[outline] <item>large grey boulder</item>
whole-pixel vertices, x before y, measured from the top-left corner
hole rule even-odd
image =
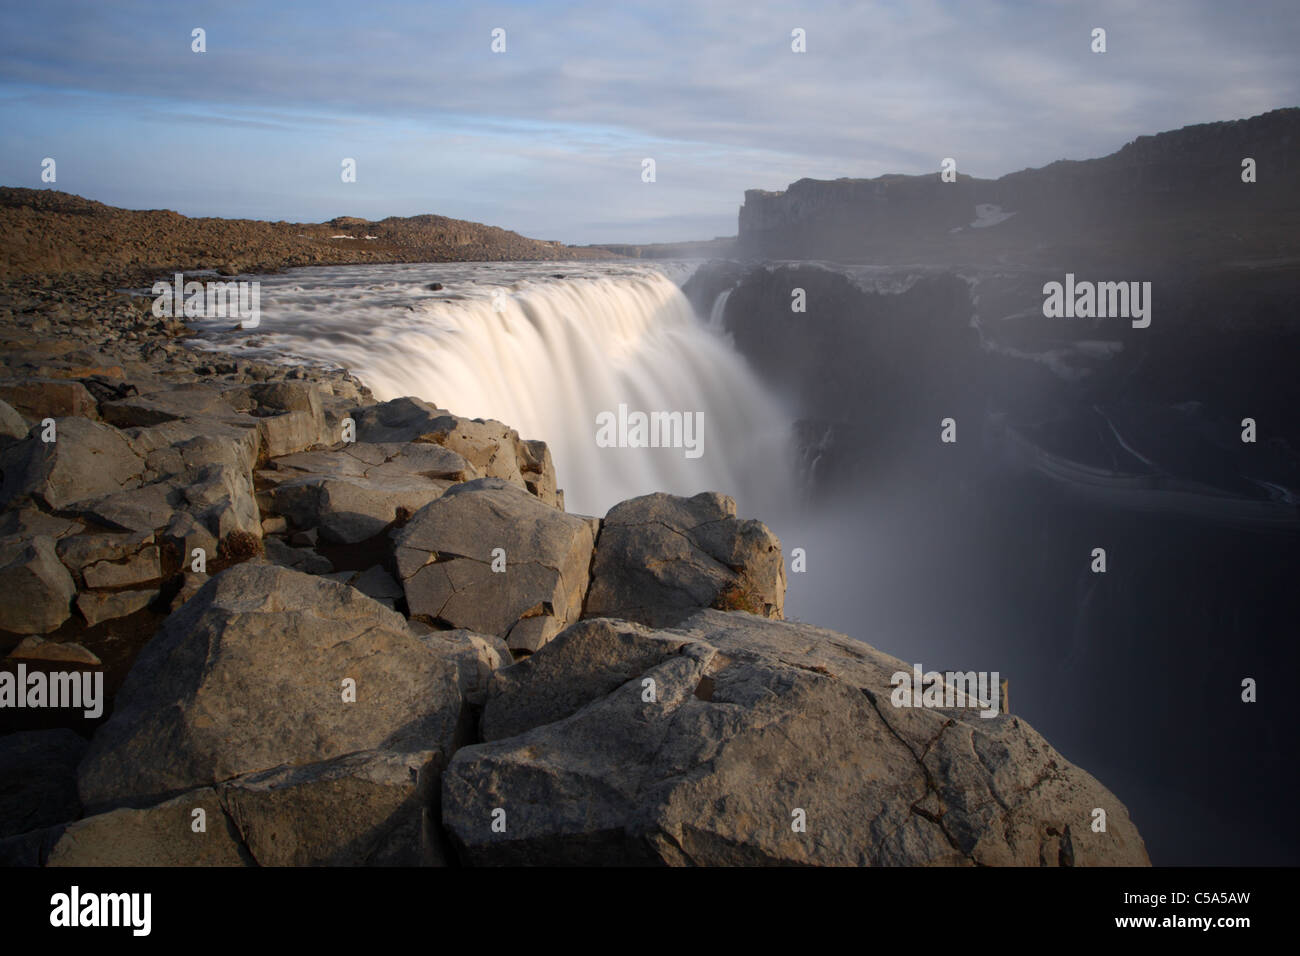
[[[69,729],[16,732],[0,737],[0,839],[77,818],[82,812],[76,786],[77,766],[86,749],[86,741]]]
[[[260,416],[258,426],[265,458],[271,458],[302,451],[320,445],[329,445],[338,440],[325,416],[319,389],[313,382],[279,382],[252,386],[250,391],[258,406],[256,410]]]
[[[30,538],[12,537],[0,538],[0,608],[0,629],[23,634],[44,634],[55,630],[71,616],[71,603],[76,593],[76,586],[70,574],[58,558],[54,539],[44,534]]]
[[[395,563],[411,615],[456,628],[465,628],[503,638],[511,648],[533,652],[581,614],[593,544],[590,526],[585,520],[550,507],[516,485],[500,479],[484,478],[456,486],[415,514],[394,538]]]
[[[362,750],[453,749],[462,712],[456,667],[407,627],[405,618],[346,585],[259,562],[237,565],[213,578],[173,615],[140,654],[119,693],[112,718],[97,732],[79,773],[79,788],[84,804],[92,809],[129,803],[138,806],[179,792],[286,765],[315,763]],[[345,678],[355,682],[355,703],[344,700]]]
[[[670,624],[699,608],[746,611],[770,618],[782,617],[786,580],[780,542],[761,522],[737,519],[734,499],[707,491],[688,498],[656,493],[625,501],[612,508],[603,521],[597,544],[585,614],[590,617],[618,617],[655,626]]]
[[[1148,865],[1145,848],[1123,805],[1089,774],[1073,766],[1017,716],[980,717],[977,710],[903,709],[891,704],[891,676],[911,666],[833,631],[706,609],[671,630],[653,631],[623,621],[583,620],[531,657],[495,675],[482,719],[486,742],[460,749],[443,776],[443,820],[465,861],[475,864]],[[1093,808],[1107,811],[1106,832],[1092,832]]]
[[[76,502],[138,486],[145,466],[124,436],[114,428],[85,418],[71,417],[55,419],[55,440],[47,443],[36,433],[10,446],[0,456],[0,466],[3,470],[3,482],[0,486],[0,502],[7,505],[25,496],[30,496],[52,510],[60,510]]]

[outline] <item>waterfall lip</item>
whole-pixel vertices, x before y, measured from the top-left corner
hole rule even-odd
[[[261,323],[256,338],[219,328],[204,328],[199,347],[277,362],[348,368],[382,401],[410,394],[463,416],[501,421],[526,438],[547,441],[569,506],[580,513],[601,514],[618,501],[656,491],[688,495],[710,490],[728,494],[754,513],[790,497],[792,416],[758,379],[727,336],[696,314],[680,287],[700,263],[615,263],[564,265],[564,279],[555,279],[556,263],[480,263],[326,267],[307,267],[264,279]],[[680,448],[600,447],[596,432],[596,414],[622,406],[647,413],[679,413],[705,423],[709,441],[698,456]]]

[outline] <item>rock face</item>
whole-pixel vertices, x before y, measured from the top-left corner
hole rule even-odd
[[[452,749],[461,709],[456,669],[408,629],[404,618],[347,586],[269,565],[244,563],[213,579],[179,610],[141,654],[120,693],[113,717],[96,735],[80,771],[79,786],[84,804],[91,808],[150,802],[177,792],[288,764],[314,763],[359,751],[432,743],[446,753]],[[344,701],[344,679],[355,681],[355,704]]]
[[[780,542],[761,522],[737,519],[734,500],[716,493],[702,493],[688,499],[664,494],[647,495],[614,506],[604,520],[597,545],[585,615],[618,617],[654,626],[670,623],[696,608],[743,610],[773,619],[782,617],[786,582]]]
[[[1068,763],[1022,721],[1009,715],[983,719],[973,711],[902,709],[892,706],[890,676],[909,665],[832,632],[740,614],[702,610],[672,630],[653,631],[625,622],[589,619],[570,629],[533,656],[496,675],[482,719],[486,742],[459,750],[443,777],[443,819],[465,861],[475,864],[868,865],[1147,865],[1145,849],[1123,806],[1089,775]],[[1093,833],[1089,827],[1095,806],[1107,810],[1107,833]],[[505,809],[505,832],[491,826],[495,809]]]
[[[417,513],[394,539],[395,562],[411,614],[437,623],[499,636],[513,649],[533,652],[581,614],[593,545],[591,527],[584,519],[561,512],[506,480],[485,478],[458,485]]]

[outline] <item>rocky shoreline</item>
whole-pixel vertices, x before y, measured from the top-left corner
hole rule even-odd
[[[411,397],[380,403],[347,372],[272,365],[191,349],[183,321],[159,318],[103,280],[25,276],[0,287],[1,649],[5,671],[103,673],[107,705],[95,721],[74,710],[0,710],[10,733],[0,738],[0,862],[12,865],[1148,865],[1143,842],[1119,800],[1012,714],[981,718],[977,709],[893,707],[891,674],[912,667],[855,639],[781,619],[786,577],[780,542],[761,522],[741,519],[725,494],[645,495],[593,517],[566,513],[548,448],[499,422],[468,418]]]

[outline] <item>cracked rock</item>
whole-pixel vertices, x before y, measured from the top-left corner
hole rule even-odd
[[[456,452],[474,467],[478,475],[502,479],[523,488],[548,505],[561,508],[561,493],[557,491],[554,466],[545,442],[522,440],[517,431],[498,421],[462,418],[416,398],[401,398],[353,411],[359,442],[412,442],[435,444]]]
[[[708,491],[688,498],[659,493],[643,496],[615,505],[605,518],[598,538],[585,614],[589,617],[617,617],[654,626],[668,625],[699,608],[747,611],[767,618],[782,618],[786,580],[780,542],[760,521],[737,519],[734,500]]]
[[[443,820],[464,861],[473,864],[880,865],[1149,865],[1145,848],[1123,805],[1091,776],[1069,763],[1021,720],[1003,714],[986,720],[975,711],[893,708],[891,675],[910,666],[855,640],[822,629],[745,614],[702,609],[671,629],[653,631],[626,621],[586,619],[525,660],[494,675],[482,719],[484,742],[460,749],[443,775]],[[1093,833],[1089,827],[1093,807],[1107,808],[1107,833]],[[489,823],[494,807],[507,808],[506,830],[495,833]]]
[[[91,810],[126,804],[139,805],[257,771],[329,760],[349,753],[377,749],[402,750],[410,742],[450,753],[462,714],[456,667],[407,627],[406,619],[348,586],[263,563],[246,562],[218,574],[166,621],[157,635],[143,649],[120,690],[111,719],[98,730],[78,775],[82,801]],[[355,703],[344,700],[343,679],[355,681]]]
[[[7,448],[0,457],[0,466],[3,470],[3,483],[0,487],[0,502],[8,504],[23,496],[32,496],[50,509],[60,510],[76,502],[138,486],[144,465],[124,436],[113,427],[83,418],[72,417],[56,419],[55,441],[45,443],[35,434]]]
[[[415,514],[394,538],[395,562],[411,615],[500,637],[513,649],[534,651],[580,614],[593,544],[589,522],[546,505],[519,487],[504,480],[485,478],[456,486]],[[494,550],[504,550],[504,571],[493,571]]]

